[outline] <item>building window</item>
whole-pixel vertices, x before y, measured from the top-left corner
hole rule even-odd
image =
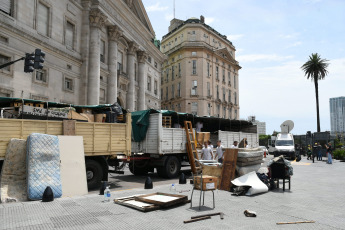
[[[106,97],[105,93],[106,95],[105,89],[101,88],[100,87],[100,92],[99,99],[101,102],[105,102],[104,101]]]
[[[192,34],[195,34],[195,31],[192,31]]]
[[[229,71],[228,72],[228,85],[231,85],[231,75]]]
[[[181,63],[178,63],[178,76],[181,77]]]
[[[196,60],[192,60],[192,74],[196,75],[194,74],[198,73],[196,71]]]
[[[237,93],[235,91],[234,96],[234,104],[237,105]]]
[[[177,85],[177,97],[181,97],[181,84],[180,81]]]
[[[69,91],[73,91],[73,87],[74,87],[73,83],[73,79],[65,77],[64,82],[64,90]]]
[[[195,80],[192,81],[191,95],[197,95],[197,81]]]
[[[237,77],[235,73],[234,75],[234,87],[236,90],[236,77]]]
[[[174,66],[172,66],[172,82],[174,79]]]
[[[175,98],[175,89],[174,84],[172,84],[171,89],[172,94],[172,98]]]
[[[216,66],[216,80],[219,80],[219,68],[220,67]]]
[[[0,7],[0,11],[4,12],[4,13],[9,15],[12,16],[13,16],[13,1],[11,0],[1,0]]]
[[[157,62],[154,62],[154,67],[157,68],[158,66]]]
[[[198,103],[196,102],[192,102],[191,105],[191,112],[193,115],[197,115],[198,113]]]
[[[151,63],[151,57],[149,55],[148,60],[148,62]]]
[[[169,94],[168,93],[168,85],[166,88],[166,100],[170,99],[168,97]]]
[[[166,82],[169,82],[169,68],[167,68],[166,71]]]
[[[224,86],[222,89],[223,95],[223,101],[227,100],[226,99],[226,94]]]
[[[235,117],[234,115],[235,119],[237,119],[237,113],[238,113],[236,109],[235,112]]]
[[[232,119],[232,108],[229,108],[229,119]]]
[[[123,63],[122,65],[123,61],[123,53],[119,51],[118,54],[117,61],[118,59],[118,64],[117,68],[120,73],[124,72],[123,71]]]
[[[163,94],[164,96],[163,91],[163,89],[161,89],[161,94],[160,95],[162,101],[163,99]]]
[[[211,114],[211,105],[212,104],[208,103],[207,110],[208,115],[210,116]]]
[[[222,82],[225,83],[225,69],[223,67],[222,76]]]
[[[207,82],[207,96],[210,97],[211,96],[210,87],[210,82]]]
[[[217,108],[217,117],[220,117],[220,105],[218,103]]]
[[[43,69],[39,69],[35,71],[35,81],[41,83],[47,83],[47,70]]]
[[[49,7],[48,7],[40,2],[38,2],[37,11],[37,31],[42,34],[46,36],[49,36],[49,24],[50,22],[49,17],[50,11]]]
[[[104,63],[105,63],[105,41],[101,40],[100,45],[100,61]]]
[[[147,90],[150,91],[151,91],[151,78],[149,75],[147,78]]]
[[[196,56],[197,54],[198,53],[194,51],[190,54],[192,54],[192,56]]]
[[[179,102],[177,105],[177,111],[180,112],[181,112],[181,104]]]
[[[218,101],[219,99],[219,86],[217,84],[216,89],[216,90],[217,96],[216,94]]]
[[[210,77],[210,64],[211,63],[207,62],[207,77]]]
[[[7,56],[1,55],[0,53],[0,65],[7,63],[11,61],[11,58]],[[0,68],[0,72],[2,70],[8,71],[9,73],[10,69],[10,66],[6,66],[8,67],[5,67],[1,69]]]
[[[223,117],[225,120],[226,116],[226,107],[224,105],[223,110]]]
[[[66,47],[73,50],[74,48],[74,44],[75,38],[74,40],[75,25],[73,24],[68,21],[67,20],[66,26],[65,39],[65,43]]]
[[[157,91],[158,83],[156,79],[154,82],[154,93],[156,96],[158,92]]]
[[[228,95],[228,102],[231,103],[231,90],[229,90]]]

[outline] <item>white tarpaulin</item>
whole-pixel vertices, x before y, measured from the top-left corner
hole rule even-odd
[[[268,192],[268,188],[258,177],[254,171],[240,177],[233,180],[232,179],[232,184],[236,185],[237,186],[251,186],[251,188],[247,191],[246,195],[248,196],[260,193]]]

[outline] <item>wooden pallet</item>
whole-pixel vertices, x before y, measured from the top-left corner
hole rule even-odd
[[[165,128],[171,128],[171,122],[172,124],[171,120],[171,116],[162,116],[162,126]]]
[[[230,189],[232,185],[231,181],[235,178],[235,173],[237,160],[238,152],[238,148],[226,148],[224,153],[224,157],[222,171],[220,187],[220,190],[230,191]]]

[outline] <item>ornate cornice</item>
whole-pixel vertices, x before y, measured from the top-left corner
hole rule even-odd
[[[136,42],[130,41],[128,43],[128,48],[127,53],[132,55],[136,54],[135,53],[138,49],[138,44],[134,43]]]
[[[107,18],[102,12],[100,9],[91,9],[89,13],[90,26],[99,27],[97,28],[102,28],[104,25]]]
[[[108,39],[114,41],[118,41],[118,40],[123,34],[123,32],[118,26],[114,25],[112,26],[108,26]]]
[[[144,51],[138,51],[137,54],[138,58],[138,62],[141,63],[145,63],[147,58],[147,53]]]

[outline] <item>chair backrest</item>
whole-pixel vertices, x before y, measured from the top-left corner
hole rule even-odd
[[[274,180],[275,178],[279,179],[283,179],[286,178],[286,171],[285,164],[275,163],[270,166],[271,170],[271,176]]]

